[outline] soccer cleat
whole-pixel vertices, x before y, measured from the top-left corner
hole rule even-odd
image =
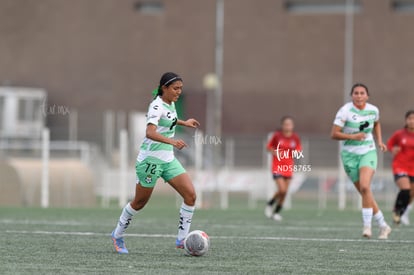
[[[177,239],[176,240],[176,248],[179,249],[184,249],[184,239],[181,240]]]
[[[274,206],[268,205],[265,207],[265,209],[264,213],[267,218],[272,218],[273,210],[274,210],[273,207]]]
[[[408,226],[409,225],[410,225],[409,217],[408,215],[404,213],[401,217],[401,223]]]
[[[114,234],[114,230],[111,234],[111,236],[116,253],[117,251],[120,254],[128,254],[128,251],[125,245],[124,241],[122,237],[120,238],[115,238]]]
[[[372,234],[372,232],[371,227],[367,226],[364,226],[363,231],[363,237],[368,238],[368,239],[371,238]]]
[[[392,217],[394,225],[399,225],[401,221],[401,216],[394,212],[393,213]]]
[[[282,221],[282,219],[283,219],[281,215],[277,213],[275,213],[272,217],[273,220],[276,221]]]
[[[378,239],[382,239],[383,240],[388,239],[388,235],[391,233],[392,229],[387,225],[383,227],[380,227],[380,232],[378,238]]]

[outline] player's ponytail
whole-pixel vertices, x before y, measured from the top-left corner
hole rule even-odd
[[[163,92],[162,87],[165,86],[167,87],[177,81],[182,81],[182,79],[178,74],[171,72],[167,72],[163,74],[160,80],[158,88],[154,89],[152,93],[154,99],[158,96],[162,96]]]
[[[158,86],[157,88],[152,91],[152,95],[154,99],[158,96],[159,90]]]

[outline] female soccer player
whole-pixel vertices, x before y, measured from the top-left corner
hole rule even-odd
[[[279,214],[282,209],[283,205],[294,170],[294,157],[295,152],[302,151],[301,146],[300,139],[294,131],[294,122],[292,117],[286,116],[281,119],[281,128],[274,133],[267,145],[267,150],[273,155],[272,168],[272,174],[277,186],[277,190],[270,201],[268,201],[265,211],[266,217],[271,218],[276,221],[281,221],[283,217]]]
[[[405,115],[405,127],[395,132],[388,141],[387,146],[393,155],[392,167],[395,181],[400,190],[397,196],[393,212],[393,222],[398,225],[402,221],[401,218],[410,202],[410,187],[413,194],[414,192],[414,110],[410,110]]]
[[[178,119],[174,103],[177,101],[182,92],[183,84],[181,77],[174,73],[169,72],[162,75],[156,96],[149,106],[147,115],[146,134],[138,155],[136,165],[136,170],[137,182],[135,192],[135,198],[125,206],[122,212],[117,225],[111,235],[114,247],[117,252],[121,254],[127,254],[128,250],[125,246],[123,236],[133,217],[136,213],[144,207],[149,200],[157,180],[161,177],[173,187],[183,198],[183,202],[180,209],[179,218],[178,235],[176,241],[176,248],[183,248],[183,241],[189,231],[193,214],[195,207],[196,194],[191,179],[181,164],[174,156],[173,148],[182,149],[187,146],[183,140],[179,139],[174,139],[175,129],[176,125],[180,125],[195,128],[199,126],[199,122],[194,119],[189,119],[185,121]]]
[[[385,221],[383,215],[376,202],[370,187],[372,178],[377,166],[377,157],[376,148],[373,136],[374,134],[380,151],[386,151],[386,146],[382,140],[381,128],[379,120],[379,111],[377,107],[368,103],[369,93],[367,86],[363,84],[358,83],[353,85],[351,92],[352,102],[347,103],[339,109],[333,124],[331,135],[332,139],[341,140],[341,156],[345,171],[362,197],[363,236],[369,239],[372,235],[371,224],[373,216],[380,228],[379,239],[387,239],[392,230]]]

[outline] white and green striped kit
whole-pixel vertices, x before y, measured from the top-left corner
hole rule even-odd
[[[173,138],[175,134],[175,130],[177,122],[177,115],[174,103],[173,101],[170,105],[166,103],[158,96],[153,100],[149,107],[147,115],[147,125],[150,124],[156,125],[157,127],[156,131],[162,135],[169,138]],[[141,146],[137,159],[138,162],[141,162],[150,156],[152,160],[157,160],[158,164],[167,163],[173,161],[174,157],[173,146],[169,144],[159,142],[149,139],[145,137]]]
[[[377,107],[371,104],[367,103],[364,109],[360,110],[353,105],[352,101],[342,106],[336,115],[334,122],[335,125],[342,127],[342,132],[348,134],[352,134],[362,132],[366,133],[366,137],[364,141],[351,140],[347,140],[341,141],[341,151],[345,153],[345,152],[358,155],[363,155],[371,151],[376,150],[375,143],[372,132],[374,127],[374,123],[379,120],[379,111]]]

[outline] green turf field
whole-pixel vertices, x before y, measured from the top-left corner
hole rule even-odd
[[[321,212],[316,209],[316,204],[294,203],[295,208],[284,212],[284,222],[278,223],[266,219],[263,214],[263,209],[249,210],[242,205],[237,204],[228,210],[198,210],[194,216],[192,229],[202,229],[210,235],[211,245],[209,253],[202,257],[190,257],[174,247],[178,211],[175,206],[175,199],[155,197],[143,212],[136,216],[129,230],[125,241],[131,254],[121,255],[114,253],[109,235],[115,224],[120,212],[118,208],[102,209],[48,209],[0,208],[0,241],[1,247],[0,274],[414,274],[414,226],[395,229],[388,241],[364,240],[360,237],[361,232],[360,211],[350,211],[339,212],[335,209]]]

